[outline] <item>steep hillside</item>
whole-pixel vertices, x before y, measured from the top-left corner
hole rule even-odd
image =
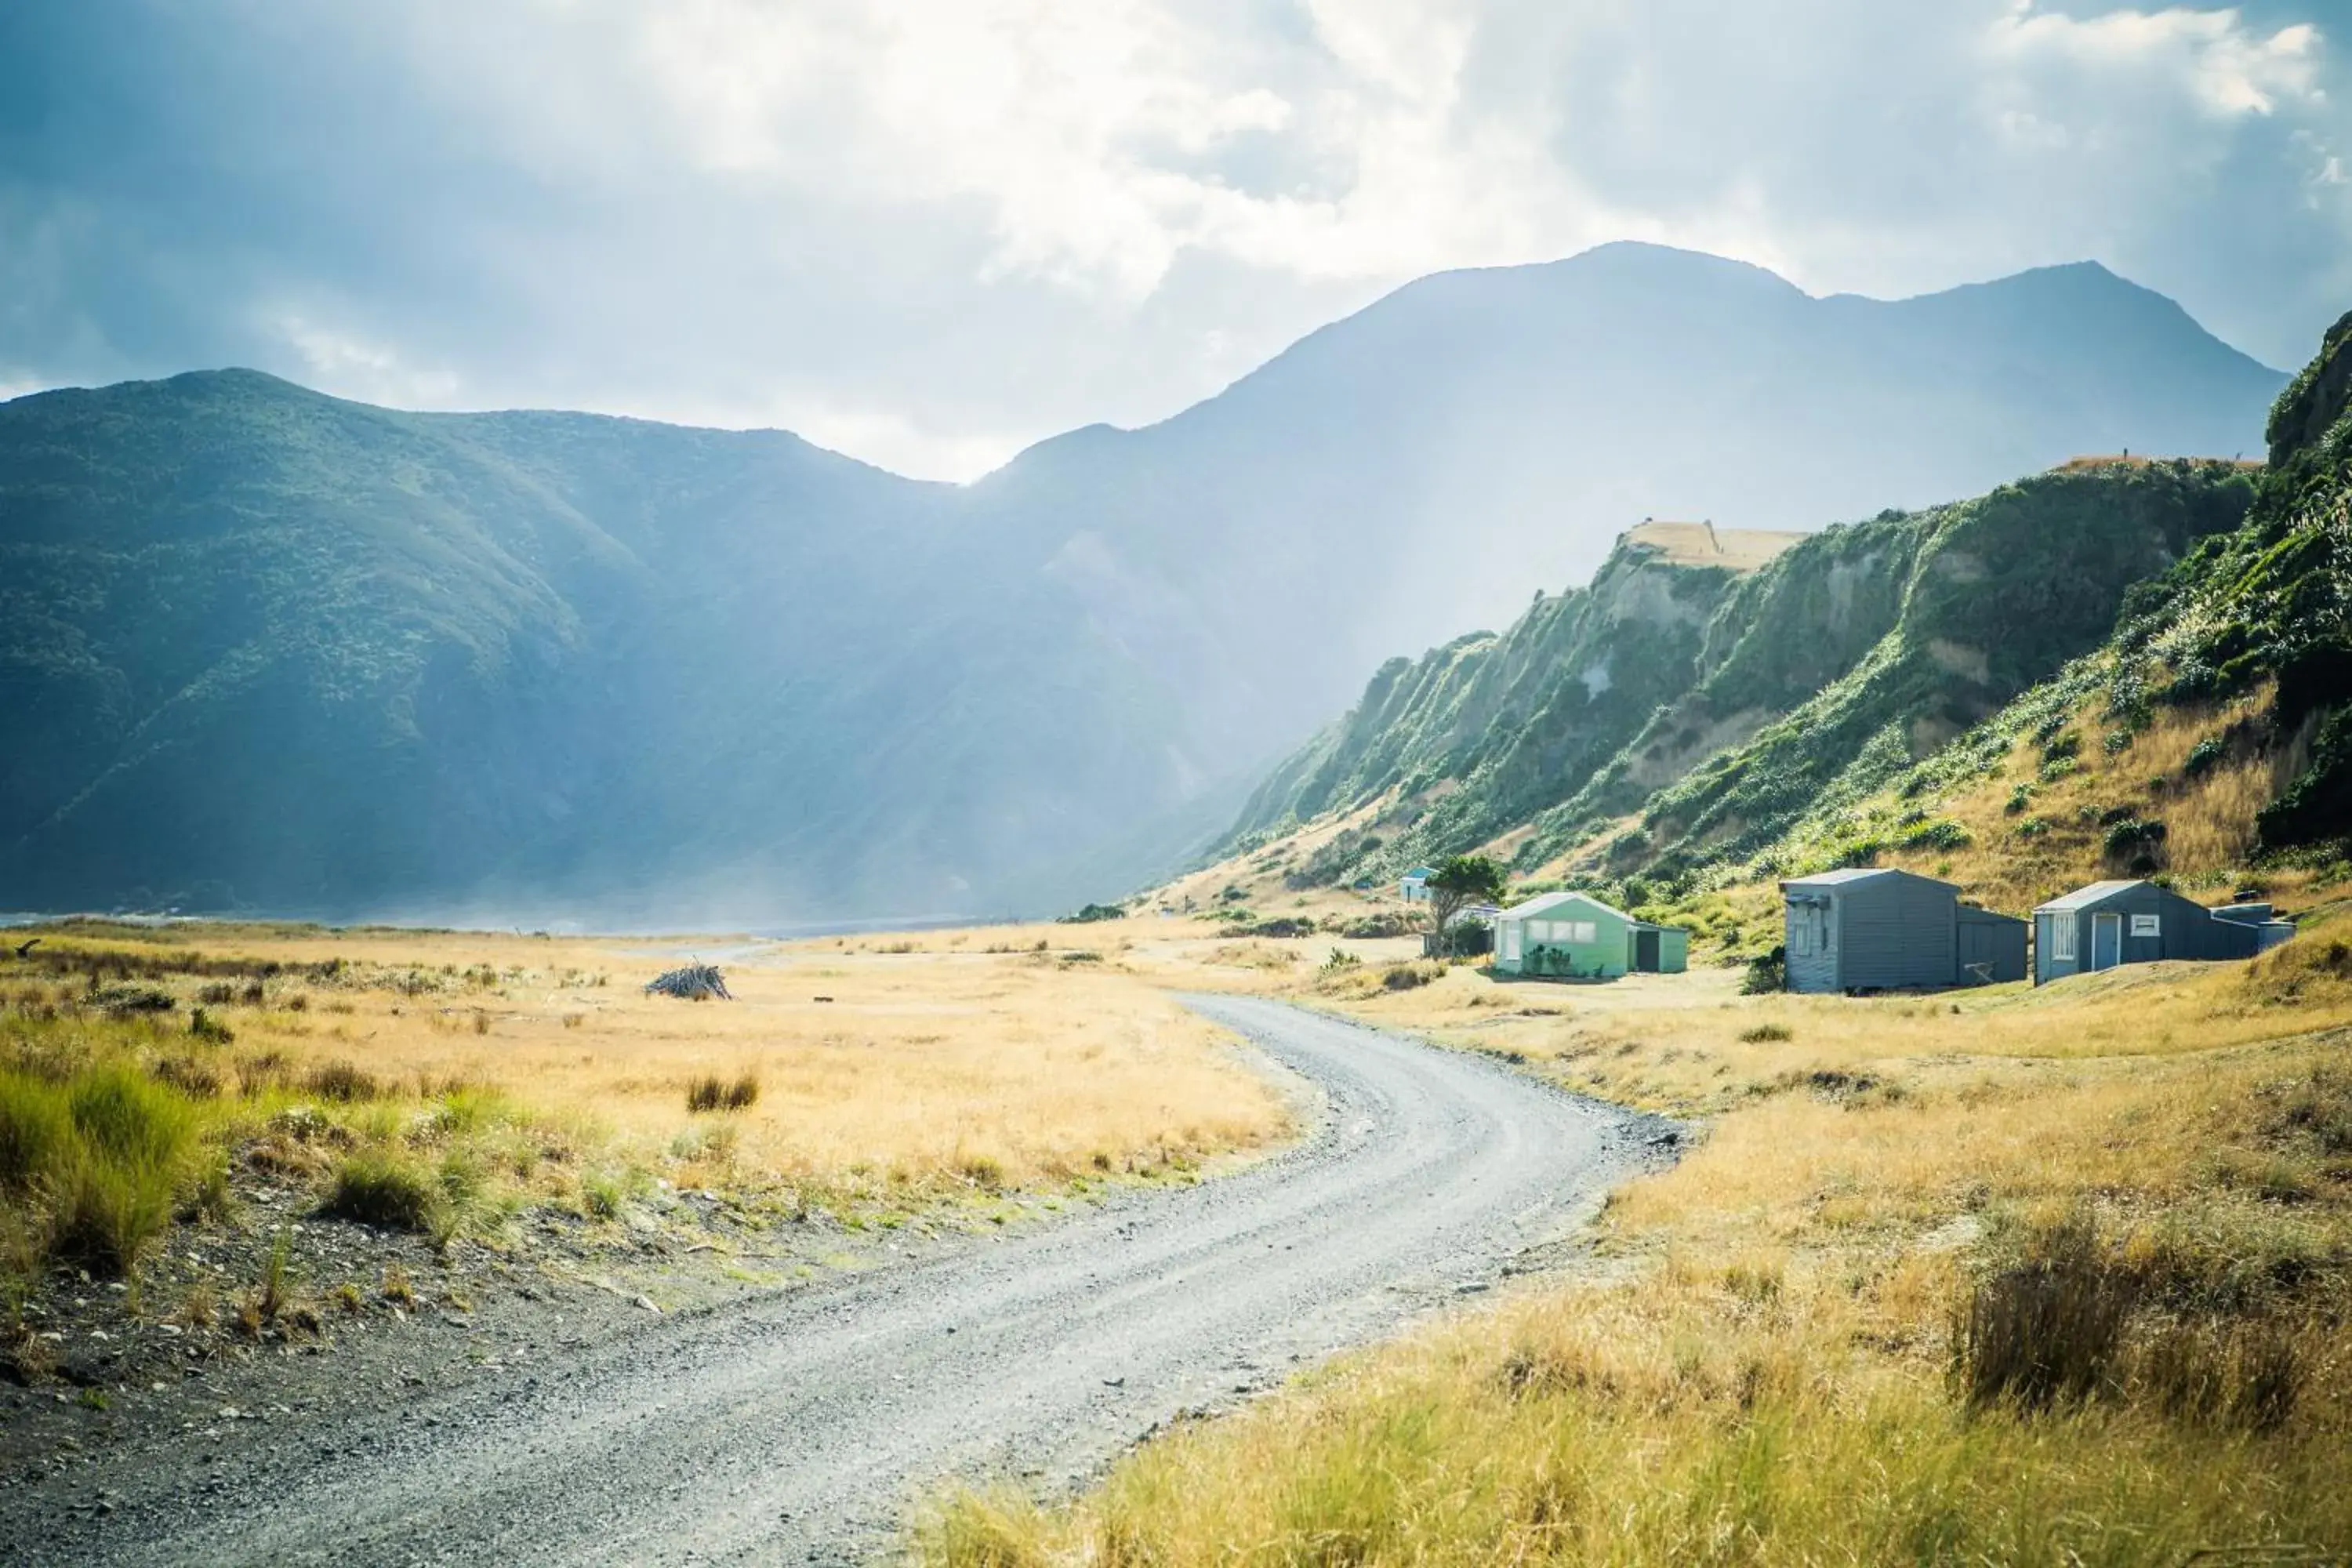
[[[1870,791],[1831,792],[1741,873],[1882,860],[1948,873],[1993,899],[2024,905],[2085,874],[2169,874],[2188,886],[2225,891],[2257,861],[2322,871],[2352,848],[2352,315],[2329,332],[2319,355],[2278,401],[2270,426],[2269,463],[2242,528],[2210,538],[2169,572],[2134,589],[2112,639],[1955,742]]]
[[[1795,543],[1749,574],[1675,563],[1630,537],[1589,588],[1539,603],[1502,637],[1469,639],[1380,674],[1355,711],[1275,774],[1239,825],[1236,841],[1259,840],[1324,813],[1378,810],[1383,829],[1326,851],[1318,865],[1335,882],[1476,844],[1497,844],[1526,871],[1606,838],[1606,869],[1672,877],[1773,844],[1804,815],[1872,791],[2106,637],[2131,584],[2164,572],[2203,539],[2233,530],[2246,511],[2253,483],[2235,464],[2079,467],[2035,476],[1967,502],[1830,529]]]
[[[1413,796],[1446,780],[1484,773],[1496,784],[1487,816],[1503,821],[1543,780],[1613,753],[1662,702],[1677,694],[1714,614],[1741,571],[1753,569],[1799,536],[1724,532],[1729,549],[1680,550],[1671,523],[1631,530],[1589,586],[1538,598],[1502,637],[1475,633],[1412,661],[1400,658],[1381,667],[1356,709],[1282,766],[1254,795],[1239,825],[1244,834],[1362,803],[1394,789]]]

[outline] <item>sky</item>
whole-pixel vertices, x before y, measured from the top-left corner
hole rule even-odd
[[[417,0],[363,6],[258,0],[11,0],[0,8],[0,394],[248,364],[340,395],[413,408],[565,406],[720,426],[777,426],[904,474],[964,480],[1064,428],[1157,420],[1218,389],[1306,332],[1432,270],[1549,260],[1620,237],[1683,245],[1766,265],[1811,291],[1906,296],[2049,263],[2091,258],[2178,300],[2220,336],[2275,366],[2298,366],[2352,301],[2352,0],[2135,9],[2002,0]]]

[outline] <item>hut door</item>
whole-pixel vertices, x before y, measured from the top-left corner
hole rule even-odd
[[[1638,931],[1635,934],[1635,968],[1637,972],[1656,973],[1659,969],[1660,933],[1654,931]]]
[[[2094,917],[2091,968],[2095,971],[2116,966],[2120,961],[2121,931],[2122,927],[2121,915],[2114,913],[2095,913]]]

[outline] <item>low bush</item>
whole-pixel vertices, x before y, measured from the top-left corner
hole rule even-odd
[[[1748,964],[1741,986],[1742,994],[1759,994],[1780,992],[1787,988],[1786,959],[1785,946],[1777,945],[1769,952],[1751,959]]]
[[[1425,985],[1444,976],[1445,965],[1433,961],[1412,961],[1388,965],[1380,973],[1380,983],[1383,989],[1390,991],[1404,991]]]
[[[1784,1025],[1768,1022],[1757,1025],[1741,1031],[1738,1037],[1741,1042],[1752,1044],[1787,1042],[1793,1038],[1792,1031]]]

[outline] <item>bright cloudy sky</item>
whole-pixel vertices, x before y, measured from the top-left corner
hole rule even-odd
[[[1042,436],[1085,422],[1145,423],[1214,390],[1303,332],[1432,269],[1550,259],[1614,237],[1676,243],[1766,264],[1814,292],[1911,293],[2085,257],[2177,298],[2219,334],[2274,365],[2298,364],[2352,300],[2352,0],[2136,9],[2010,0],[510,0],[331,5],[274,0],[8,0],[0,6],[0,393],[239,363],[363,399],[416,407],[566,405],[723,425],[777,425],[906,473],[967,478]]]

